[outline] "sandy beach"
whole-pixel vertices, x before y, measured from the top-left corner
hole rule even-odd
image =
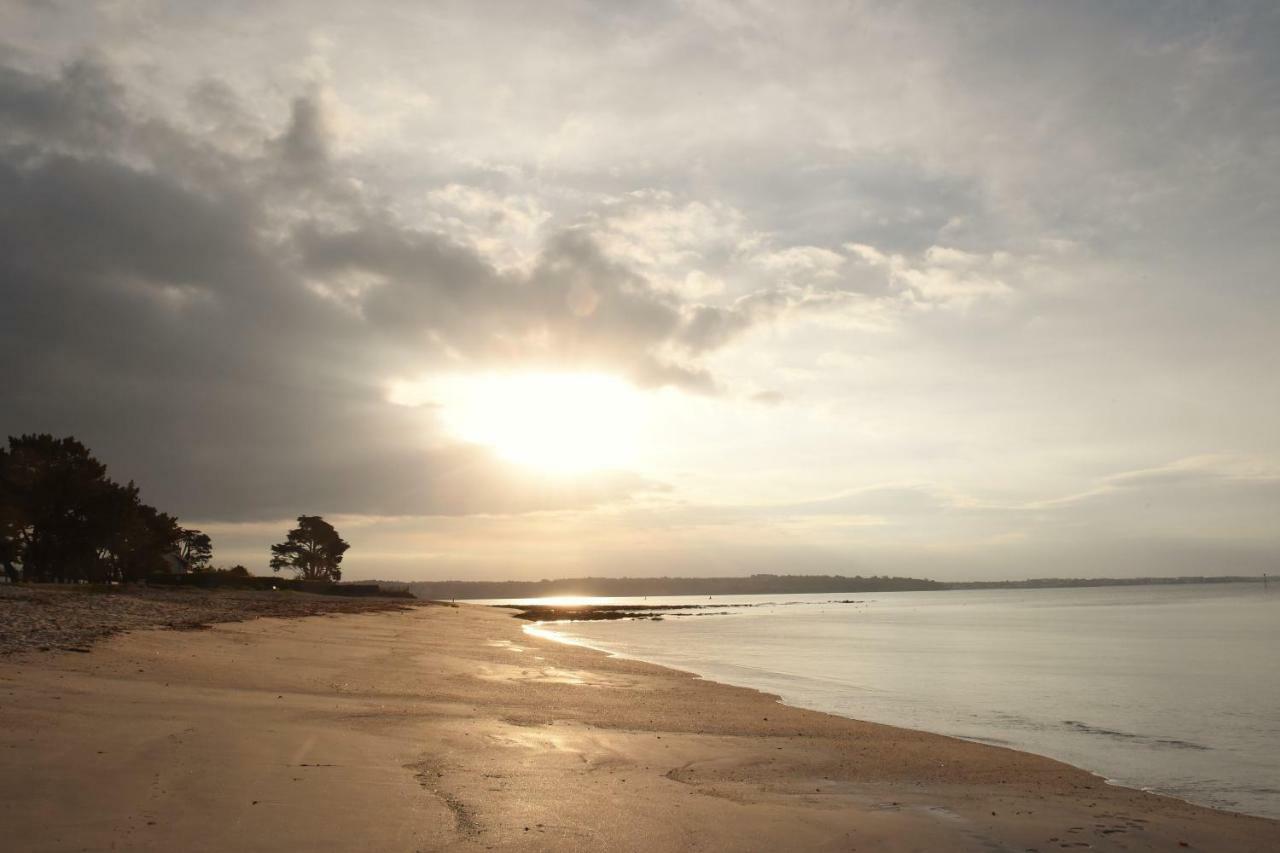
[[[0,658],[0,818],[5,848],[17,851],[540,850],[1049,851],[1059,849],[1253,851],[1280,849],[1280,823],[1207,809],[1109,784],[1086,772],[1033,755],[781,706],[773,696],[530,636],[506,610],[437,606],[403,611],[256,619],[197,631],[139,630],[102,640],[88,653],[23,653]]]
[[[74,585],[4,585],[0,588],[0,656],[29,651],[68,651],[86,653],[101,639],[121,633],[150,628],[182,630],[204,630],[214,623],[237,622],[264,617],[294,618],[313,615],[401,610],[420,604],[403,598],[333,596],[281,590],[268,594],[248,590],[150,587],[108,588]]]

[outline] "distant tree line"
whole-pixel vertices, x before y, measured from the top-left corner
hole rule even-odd
[[[582,578],[532,581],[457,581],[415,582],[404,584],[416,597],[432,599],[502,599],[576,595],[608,597],[625,596],[722,595],[831,593],[851,593],[946,589],[947,585],[936,581],[903,577],[757,574],[745,577]],[[392,582],[378,581],[385,586],[393,586]]]
[[[139,580],[166,569],[170,559],[190,570],[208,569],[212,554],[211,538],[200,531],[180,527],[177,518],[143,502],[134,482],[122,485],[106,477],[106,466],[93,457],[87,448],[75,439],[32,434],[9,438],[7,447],[0,447],[0,564],[10,581],[107,583]]]
[[[1060,578],[972,582],[945,582],[903,577],[757,574],[745,577],[580,578],[531,581],[464,581],[460,580],[411,582],[375,581],[385,588],[407,589],[419,598],[438,600],[513,599],[571,596],[612,597],[832,593],[982,589],[1062,588],[1215,583],[1260,582],[1263,578],[1244,576],[1218,577],[1167,577],[1074,579]]]
[[[1178,576],[1171,577],[1099,578],[1040,578],[1019,580],[953,582],[946,585],[952,589],[1016,589],[1079,588],[1125,586],[1205,584],[1258,583],[1263,579],[1256,576]]]

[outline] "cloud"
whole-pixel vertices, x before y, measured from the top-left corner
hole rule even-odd
[[[940,246],[930,246],[921,257],[913,259],[898,253],[887,254],[870,245],[851,243],[844,246],[850,255],[886,277],[888,285],[914,304],[966,308],[980,300],[1005,298],[1013,294],[1013,288],[1002,279],[1003,271],[1011,269],[1013,260],[1007,252],[976,253]]]
[[[786,395],[776,390],[761,390],[751,394],[750,399],[760,404],[772,406],[782,404],[786,399]]]
[[[1084,526],[1122,536],[1176,531],[1187,538],[1270,540],[1275,538],[1271,520],[1280,508],[1280,468],[1266,460],[1222,454],[1182,458],[1155,467],[1123,471],[1103,477],[1088,490],[1048,500],[1029,503],[1024,509],[1065,528],[1076,529]]]
[[[753,260],[771,273],[780,276],[786,281],[791,282],[798,279],[800,283],[814,281],[829,281],[838,278],[840,269],[846,261],[845,257],[834,251],[814,246],[794,246],[788,248],[759,254]]]
[[[252,156],[219,148],[153,116],[135,116],[124,91],[103,67],[80,62],[53,79],[6,69],[0,79],[0,189],[0,285],[6,310],[0,320],[8,376],[4,424],[12,432],[44,429],[77,433],[162,505],[203,518],[250,518],[292,514],[305,504],[314,510],[403,514],[522,512],[619,500],[652,486],[637,476],[608,474],[555,485],[493,460],[482,449],[448,444],[431,418],[387,409],[378,389],[390,370],[460,359],[471,364],[583,366],[617,370],[642,383],[710,389],[714,380],[697,366],[669,362],[658,353],[687,323],[676,298],[653,290],[642,277],[604,258],[586,234],[568,231],[552,237],[529,272],[501,271],[469,245],[440,233],[405,227],[372,198],[325,190],[341,165],[333,160],[320,107],[311,96],[294,99],[288,124]],[[229,110],[227,93],[205,85],[197,95]]]
[[[289,124],[282,134],[273,142],[288,179],[305,183],[315,180],[327,170],[330,162],[330,150],[329,133],[321,99],[315,96],[298,96],[293,99]]]
[[[669,500],[782,506],[805,494],[838,496],[848,516],[818,511],[762,525],[826,543],[801,555],[825,566],[881,542],[883,559],[972,545],[970,568],[988,547],[1040,566],[1086,537],[1146,564],[1173,553],[1225,553],[1224,536],[1263,542],[1252,506],[1273,506],[1265,480],[1163,465],[1219,453],[1266,463],[1278,456],[1276,233],[1280,225],[1278,16],[1246,3],[1168,14],[1165,3],[1061,4],[1000,10],[907,2],[793,7],[719,3],[472,8],[386,1],[369,8],[284,0],[247,10],[211,4],[19,4],[7,17],[0,64],[0,355],[7,372],[0,427],[76,433],[165,507],[248,519],[310,501],[355,513],[474,512],[645,505],[654,479],[674,486]],[[443,435],[436,407],[389,404],[386,384],[397,376],[558,367],[614,373],[648,389],[668,445],[642,471],[556,492]],[[763,554],[801,554],[755,533],[751,516],[710,544],[691,534],[679,544],[728,571],[747,537]],[[918,505],[858,493],[888,483],[924,491]]]
[[[122,87],[99,66],[89,61],[82,60],[67,65],[56,80],[0,64],[0,114],[5,115],[7,141],[45,146],[58,150],[66,148],[90,150],[99,145],[113,145],[129,124],[121,106]]]
[[[620,199],[608,201],[589,216],[586,223],[603,249],[615,259],[629,263],[657,277],[668,271],[684,269],[735,252],[753,240],[752,236],[744,232],[744,218],[742,213],[722,203],[680,200],[670,191],[632,191]]]
[[[331,143],[321,94],[293,98],[282,130],[263,129],[260,146],[228,142],[222,128],[253,128],[230,89],[203,79],[190,96],[208,123],[204,135],[139,109],[105,66],[80,61],[53,77],[6,69],[0,77],[0,182],[8,202],[0,213],[1,281],[8,310],[0,321],[15,380],[5,422],[11,430],[73,431],[143,481],[158,502],[204,518],[249,518],[285,513],[300,499],[317,509],[388,514],[525,511],[621,499],[650,486],[637,477],[609,476],[564,488],[536,487],[474,448],[450,447],[432,419],[379,408],[386,377],[435,366],[613,370],[643,387],[674,386],[698,393],[716,393],[721,385],[700,359],[751,330],[833,295],[788,285],[761,288],[718,305],[689,301],[631,268],[663,266],[710,234],[740,242],[738,217],[694,204],[678,208],[661,195],[659,213],[612,209],[602,220],[550,232],[526,262],[503,267],[477,245],[475,222],[456,237],[444,230],[410,226],[383,199],[344,178]],[[498,211],[492,195],[453,183],[434,198],[460,209]],[[618,250],[618,234],[659,254],[644,259]],[[139,421],[166,441],[159,447],[130,430]]]

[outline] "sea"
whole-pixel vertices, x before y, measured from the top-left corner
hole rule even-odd
[[[701,597],[585,598],[580,602],[649,605],[691,605],[689,610],[661,612],[661,619],[540,623],[525,630],[690,672],[708,679],[768,691],[790,705],[1008,747],[1055,758],[1096,773],[1111,782],[1234,811],[1280,819],[1280,584],[1237,583],[1054,589],[1019,589]]]

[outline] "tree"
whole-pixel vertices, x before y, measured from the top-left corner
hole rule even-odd
[[[105,476],[105,466],[92,457],[86,447],[72,438],[56,439],[46,434],[10,437],[8,450],[3,461],[3,477],[6,502],[15,505],[16,513],[4,512],[5,517],[17,516],[16,522],[7,523],[6,537],[12,544],[5,550],[17,550],[15,558],[22,563],[24,580],[63,581],[96,579],[102,511],[110,497],[110,483]]]
[[[286,541],[271,546],[272,557],[270,563],[273,571],[278,572],[282,569],[293,570],[300,579],[339,581],[341,577],[340,564],[350,545],[340,538],[336,530],[321,517],[304,515],[297,518],[298,526],[288,532]]]
[[[59,438],[46,434],[9,437],[8,448],[0,448],[0,564],[11,581],[20,578],[25,581],[64,582],[103,582],[139,580],[162,568],[164,555],[175,550],[182,533],[176,519],[142,502],[134,482],[124,487],[106,477],[106,467],[93,457],[85,446],[71,437]]]
[[[183,531],[176,518],[141,502],[137,486],[131,481],[125,488],[109,482],[103,508],[94,514],[94,522],[102,528],[96,534],[97,541],[101,542],[98,567],[91,580],[137,581],[165,569],[165,556],[178,552]]]
[[[194,572],[205,571],[209,569],[212,556],[211,537],[197,529],[181,529],[180,537],[178,541],[178,553],[189,570]]]
[[[22,560],[30,530],[30,524],[27,509],[21,502],[17,483],[14,479],[15,470],[12,456],[6,448],[0,447],[0,563],[9,582],[17,582],[20,578],[18,567]]]

